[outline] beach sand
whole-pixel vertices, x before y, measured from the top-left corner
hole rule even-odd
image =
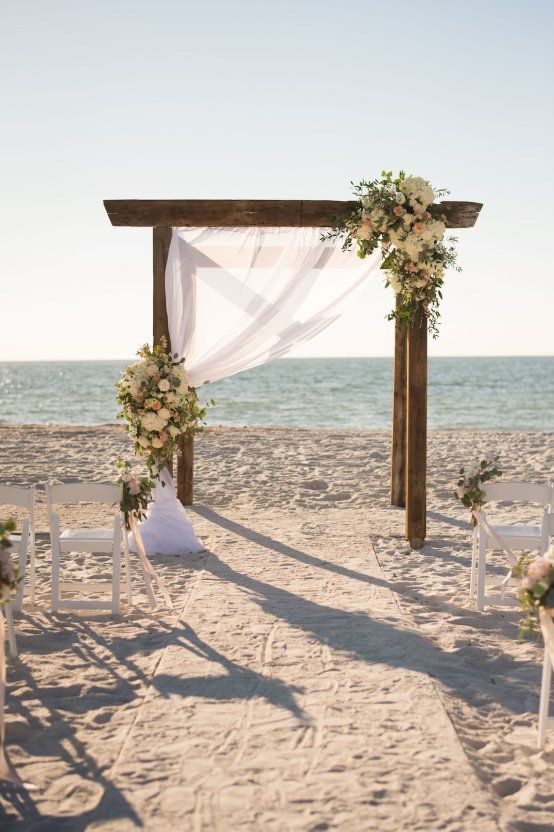
[[[553,436],[538,433],[434,432],[429,437],[429,517],[427,546],[411,552],[404,541],[404,511],[388,506],[389,433],[366,431],[214,428],[196,441],[196,503],[190,515],[207,551],[189,557],[152,559],[170,588],[176,609],[151,612],[134,571],[135,606],[118,621],[104,614],[49,613],[49,549],[44,494],[39,486],[38,595],[35,610],[25,609],[16,622],[20,657],[8,660],[7,747],[20,775],[38,788],[23,795],[0,788],[0,828],[8,830],[154,830],[162,832],[256,830],[416,830],[540,832],[554,823],[554,727],[544,752],[536,750],[536,724],[542,653],[537,643],[518,640],[518,609],[493,608],[481,615],[467,607],[471,535],[466,511],[451,496],[458,467],[479,452],[499,452],[506,477],[549,483],[553,466]],[[17,483],[88,479],[113,480],[113,459],[130,450],[122,428],[0,427],[0,480]],[[67,576],[108,574],[102,556],[77,555],[66,564]],[[84,523],[105,522],[110,511],[84,505],[72,515]],[[494,516],[523,521],[540,514],[532,505],[515,510],[500,506]],[[498,583],[506,572],[500,554],[491,559],[490,581]]]

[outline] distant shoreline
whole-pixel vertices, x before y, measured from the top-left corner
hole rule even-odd
[[[106,363],[121,363],[132,362],[136,360],[136,356],[126,358],[76,359],[69,358],[65,359],[0,359],[0,364],[47,364]],[[451,355],[429,356],[429,361],[448,359],[461,359],[465,360],[478,359],[529,359],[536,358],[545,359],[554,358],[554,354],[522,354],[506,355],[480,354],[478,355]],[[292,361],[325,361],[358,360],[393,359],[393,354],[367,356],[363,355],[341,356],[289,356],[277,359],[272,363]]]

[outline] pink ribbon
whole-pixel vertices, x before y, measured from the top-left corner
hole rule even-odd
[[[553,666],[554,668],[554,623],[552,617],[554,610],[543,607],[539,607],[539,621],[546,648],[547,648]]]
[[[150,602],[153,608],[157,607],[152,587],[152,582],[156,583],[161,594],[168,608],[173,609],[173,603],[166,586],[153,567],[147,556],[141,534],[135,516],[130,511],[127,518],[134,540],[141,567],[144,582]]]
[[[481,511],[473,515],[478,519],[478,523],[482,526],[487,534],[494,539],[499,548],[503,550],[508,557],[513,562],[513,566],[517,564],[518,560],[514,553],[507,543],[498,535],[490,525]]]

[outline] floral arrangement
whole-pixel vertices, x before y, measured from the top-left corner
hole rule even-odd
[[[167,342],[162,338],[162,344],[151,348],[147,343],[138,352],[140,360],[126,368],[116,386],[118,403],[121,409],[116,418],[126,420],[128,433],[134,441],[136,454],[145,457],[146,464],[152,476],[158,476],[159,471],[172,459],[174,453],[179,453],[179,441],[181,437],[194,435],[202,430],[208,405],[201,407],[195,390],[189,386],[183,359],[177,361],[177,354],[171,355],[167,352]]]
[[[148,476],[137,476],[133,471],[130,462],[120,459],[116,463],[119,474],[116,484],[122,487],[122,498],[120,504],[120,510],[124,513],[127,527],[129,527],[129,515],[132,514],[139,520],[143,520],[146,515],[146,510],[151,498],[151,493],[155,485],[155,480]]]
[[[541,607],[554,612],[554,544],[552,544],[546,553],[533,558],[523,557],[518,561],[518,566],[514,568],[513,572],[520,580],[519,600],[524,613],[521,623],[520,635],[537,635],[537,626],[538,614]]]
[[[10,600],[13,591],[16,587],[18,582],[18,567],[13,564],[11,560],[11,555],[12,543],[10,539],[10,533],[16,530],[16,524],[13,518],[9,518],[5,521],[0,523],[0,606],[6,603]]]
[[[383,171],[380,179],[352,183],[358,206],[349,214],[338,219],[335,227],[322,238],[344,238],[343,250],[350,250],[355,240],[358,247],[358,257],[365,258],[380,245],[383,255],[382,268],[387,275],[386,286],[391,286],[400,301],[387,317],[391,320],[415,322],[421,309],[426,318],[429,330],[435,338],[438,333],[439,304],[441,300],[445,269],[456,265],[456,252],[451,244],[457,241],[453,236],[444,242],[446,216],[433,212],[433,201],[449,192],[443,189],[435,191],[426,179],[407,175],[402,170],[395,179],[392,172]]]
[[[481,486],[485,483],[502,475],[502,471],[498,468],[499,456],[495,455],[490,459],[477,457],[467,469],[460,467],[459,474],[454,493],[455,497],[459,498],[463,505],[471,510],[471,523],[474,527],[477,523],[477,514],[486,501],[485,492]]]

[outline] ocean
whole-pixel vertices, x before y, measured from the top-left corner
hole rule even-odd
[[[282,359],[201,388],[200,395],[214,398],[217,406],[209,412],[209,424],[240,426],[279,426],[388,429],[391,424],[393,358],[317,358],[313,359]],[[462,428],[531,431],[552,431],[554,424],[554,357],[498,357],[444,358],[429,359],[429,429]],[[86,425],[113,423],[116,411],[114,384],[127,361],[23,362],[0,362],[0,423],[28,423]]]

